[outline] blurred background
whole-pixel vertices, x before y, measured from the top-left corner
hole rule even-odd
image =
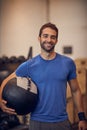
[[[64,52],[64,48],[69,47],[71,48],[72,52],[68,54],[68,55],[74,59],[78,57],[86,57],[87,55],[87,50],[86,52],[87,46],[87,0],[0,0],[0,56],[6,55],[8,57],[13,55],[18,56],[23,54],[26,58],[29,50],[29,47],[32,46],[33,48],[33,56],[37,55],[40,51],[38,40],[37,40],[40,27],[45,23],[50,21],[51,22],[55,24],[59,29],[59,38],[58,43],[56,47],[56,51],[62,53]]]
[[[47,22],[51,22],[55,24],[59,29],[59,34],[58,43],[56,46],[56,52],[66,55],[70,57],[75,61],[77,69],[78,82],[79,82],[81,90],[83,97],[84,106],[86,115],[87,117],[87,0],[0,0],[0,85],[5,77],[6,77],[16,69],[20,64],[28,59],[33,57],[40,53],[40,48],[38,40],[38,36],[39,30],[42,25]],[[71,93],[69,87],[67,87],[67,110],[69,114],[69,118],[72,124],[74,124],[73,130],[77,130],[77,125],[78,121],[77,112],[73,103]],[[25,115],[27,116],[19,117],[18,115],[18,118],[22,124],[29,124],[29,115]],[[28,128],[25,128],[21,127],[20,130],[24,130]]]

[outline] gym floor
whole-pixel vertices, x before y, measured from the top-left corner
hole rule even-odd
[[[20,125],[16,127],[12,129],[9,130],[29,130],[29,126],[27,125]],[[73,129],[74,130],[78,130],[78,128],[77,123],[72,125]]]

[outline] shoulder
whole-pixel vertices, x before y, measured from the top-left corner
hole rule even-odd
[[[17,69],[20,69],[18,68],[22,69],[26,68],[31,65],[36,61],[37,61],[37,60],[39,56],[39,55],[31,59],[26,60],[26,61],[19,65]]]
[[[39,61],[40,57],[40,55],[38,55],[32,58],[27,60],[26,64],[30,65],[35,63]]]
[[[68,66],[66,65],[71,66],[71,65],[75,66],[75,63],[73,59],[67,56],[60,54],[57,53],[57,59],[61,60],[59,61],[62,62],[64,65]]]
[[[73,61],[74,63],[73,59],[67,56],[57,53],[57,58],[58,58],[65,61]]]

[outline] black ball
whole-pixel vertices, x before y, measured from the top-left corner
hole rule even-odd
[[[11,108],[15,109],[15,111],[16,111],[18,115],[25,115],[31,112],[33,112],[37,104],[38,100],[38,90],[36,86],[32,81],[31,79],[19,77],[18,79],[16,78],[10,80],[6,85],[3,90],[2,95],[3,99],[7,101],[7,106]]]

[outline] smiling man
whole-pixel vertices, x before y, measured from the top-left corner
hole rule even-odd
[[[22,64],[16,69],[14,73],[13,73],[8,77],[4,80],[1,86],[1,94],[3,90],[3,88],[8,81],[12,78],[18,76],[31,78],[35,83],[37,85],[39,92],[39,98],[38,103],[35,109],[31,114],[30,119],[30,123],[29,130],[72,130],[71,125],[68,118],[68,114],[66,110],[66,96],[67,82],[69,83],[73,98],[75,104],[78,111],[79,121],[79,130],[86,130],[87,126],[83,107],[81,92],[77,81],[76,72],[76,67],[73,60],[70,58],[55,52],[55,45],[57,44],[58,40],[58,29],[54,24],[50,23],[46,23],[40,28],[38,40],[39,40],[41,48],[41,53],[29,60],[28,60]],[[6,102],[1,99],[0,105],[2,110],[9,113],[15,114],[15,110],[6,107]]]

